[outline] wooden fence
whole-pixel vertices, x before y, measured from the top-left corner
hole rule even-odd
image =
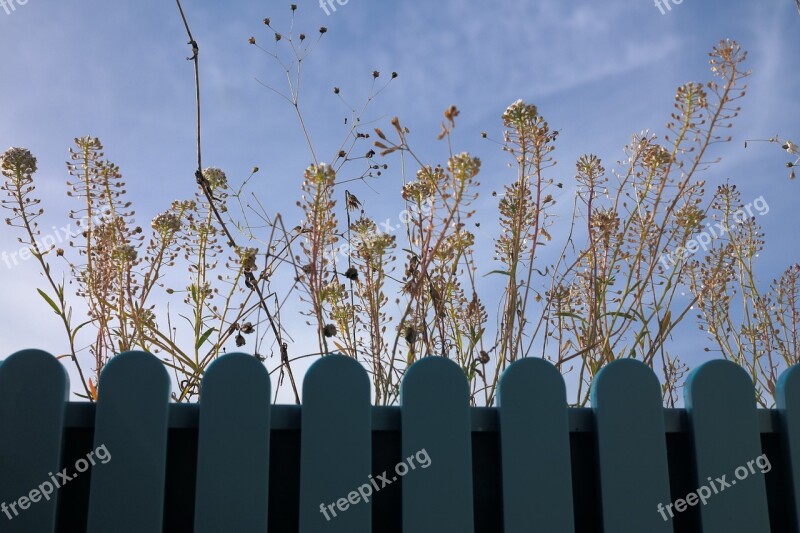
[[[300,533],[471,533],[476,532],[733,533],[797,532],[800,479],[800,368],[789,369],[779,381],[776,410],[757,410],[752,383],[744,370],[727,361],[710,361],[694,371],[686,383],[684,409],[662,409],[660,384],[651,370],[635,360],[619,360],[607,365],[592,383],[592,408],[567,408],[564,380],[552,365],[540,359],[518,360],[503,374],[497,408],[470,408],[465,373],[450,360],[432,356],[418,361],[405,373],[399,407],[371,407],[369,378],[353,358],[329,355],[316,362],[305,375],[302,406],[270,405],[271,383],[264,365],[246,354],[228,354],[212,364],[204,376],[199,404],[170,404],[170,381],[165,367],[152,355],[134,351],[112,358],[100,378],[98,403],[68,402],[69,381],[62,365],[48,353],[26,349],[0,362],[0,532],[38,533],[263,532]]]

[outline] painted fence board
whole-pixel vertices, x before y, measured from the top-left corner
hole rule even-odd
[[[776,403],[781,423],[784,452],[783,462],[788,467],[786,476],[790,481],[789,489],[791,506],[792,520],[795,532],[800,530],[800,364],[785,371],[779,378],[776,389]]]
[[[619,359],[604,366],[592,382],[591,399],[595,415],[600,475],[602,514],[605,533],[628,533],[632,532],[669,533],[673,531],[672,521],[663,517],[657,506],[670,504],[669,477],[661,389],[657,378],[650,368],[639,361],[631,359]]]
[[[703,533],[727,533],[733,531],[752,533],[770,533],[765,480],[754,461],[762,455],[754,387],[746,371],[731,361],[715,360],[704,363],[689,374],[685,390],[685,403],[692,430],[697,488],[708,487],[703,492],[710,492],[705,504],[698,503]],[[737,479],[737,472],[741,473],[743,467],[748,475],[743,479]],[[748,469],[748,463],[755,468],[753,472]]]
[[[66,403],[69,391],[69,380],[63,365],[50,354],[37,350],[25,350],[10,356],[0,364],[0,531],[10,533],[53,532],[55,525],[58,491],[60,483],[62,440]]]
[[[407,371],[401,384],[402,449],[405,465],[410,457],[428,457],[428,467],[411,469],[402,479],[402,505],[403,531],[407,533],[470,533],[474,532],[471,438],[469,388],[463,370],[453,361],[440,357],[426,357],[413,364]],[[388,476],[393,482],[401,480],[398,473],[389,472]]]
[[[503,488],[504,533],[528,533],[538,531],[552,533],[574,533],[574,522],[568,414],[565,385],[562,376],[552,364],[542,359],[528,358],[517,360],[502,375],[499,385],[498,406]]]
[[[300,515],[300,533],[367,533],[371,531],[371,498],[373,486],[370,481],[371,473],[371,420],[370,381],[363,367],[354,358],[338,355],[330,355],[317,360],[308,370],[303,383],[303,407],[301,423]]]
[[[270,398],[271,390],[269,374],[261,362],[252,356],[240,352],[222,356],[211,364],[204,375],[201,386],[194,529],[195,533],[216,533],[226,531],[261,533],[267,532],[268,504],[270,428],[271,410]]]
[[[112,459],[105,464],[98,464],[92,468],[87,532],[92,533],[159,533],[162,529],[166,457],[168,410],[170,387],[169,377],[163,364],[154,356],[143,352],[129,352],[115,356],[107,363],[100,376],[96,413],[94,443],[95,450],[103,445]]]
[[[327,356],[310,367],[303,385],[304,402],[300,419],[300,532],[365,533],[372,530],[371,501],[383,483],[402,483],[402,529],[407,532],[473,533],[473,432],[468,384],[463,371],[455,362],[438,357],[423,358],[410,368],[402,382],[399,415],[403,469],[380,474],[371,471],[373,418],[369,380],[361,364],[346,356]],[[81,463],[60,465],[69,385],[64,366],[47,353],[29,349],[0,361],[0,532],[49,532],[55,529],[58,489],[46,498],[30,492],[63,473],[90,477],[87,532],[161,532],[163,520],[170,380],[161,362],[150,354],[132,352],[113,357],[102,374],[94,417],[94,448]],[[694,462],[679,467],[696,473],[697,492],[707,501],[686,512],[699,516],[704,533],[737,531],[768,533],[770,520],[764,475],[773,465],[761,452],[761,431],[780,435],[783,456],[773,460],[788,470],[778,477],[794,515],[800,512],[800,365],[783,373],[776,388],[777,425],[760,427],[753,385],[745,370],[728,361],[712,361],[693,371],[686,384],[686,419],[691,429]],[[203,380],[199,409],[197,478],[195,496],[195,531],[267,531],[271,415],[269,375],[263,365],[247,354],[231,354],[211,364]],[[575,524],[572,497],[569,417],[563,379],[552,365],[536,358],[516,361],[500,379],[497,413],[502,477],[504,532],[572,533]],[[667,532],[677,528],[657,508],[670,503],[662,393],[654,372],[635,360],[618,360],[606,366],[593,381],[592,398],[604,532]],[[4,511],[13,501],[18,507],[10,521]],[[40,497],[22,509],[20,497]],[[100,462],[99,448],[103,447],[108,462]],[[783,516],[773,516],[783,528]],[[772,512],[783,511],[782,501]]]

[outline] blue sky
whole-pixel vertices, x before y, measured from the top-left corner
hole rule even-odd
[[[467,151],[482,158],[484,192],[513,179],[504,153],[480,137],[481,130],[500,138],[502,111],[517,98],[536,104],[554,129],[560,129],[554,176],[569,183],[577,157],[584,153],[598,154],[610,169],[633,133],[648,129],[662,134],[678,84],[708,79],[707,51],[722,38],[736,38],[749,52],[749,89],[729,143],[714,153],[725,158],[706,175],[711,186],[730,180],[741,188],[745,202],[763,195],[771,209],[761,220],[768,239],[761,258],[765,284],[797,260],[798,183],[787,181],[786,157],[776,145],[763,143],[744,150],[742,140],[780,135],[799,141],[800,89],[800,18],[793,0],[708,2],[685,0],[664,14],[649,0],[476,2],[450,0],[393,2],[350,0],[327,16],[317,3],[300,1],[296,29],[314,35],[321,24],[330,30],[304,66],[301,104],[316,146],[325,158],[334,153],[346,131],[342,120],[349,112],[330,90],[338,85],[349,102],[359,103],[368,95],[372,70],[400,75],[376,100],[366,118],[386,126],[395,114],[411,129],[414,147],[433,163],[446,157],[445,147],[435,141],[443,110],[454,103],[461,111],[454,137],[457,151]],[[190,197],[194,191],[194,86],[186,36],[174,2],[123,2],[30,0],[7,13],[0,3],[0,147],[25,146],[38,157],[37,185],[46,209],[43,227],[66,225],[70,201],[65,195],[67,150],[76,136],[93,135],[103,139],[107,156],[121,167],[142,226],[176,199]],[[289,3],[242,1],[234,3],[185,1],[184,7],[201,51],[204,164],[222,167],[234,183],[243,180],[254,165],[262,169],[252,183],[270,212],[281,212],[290,227],[298,223],[302,214],[294,206],[310,156],[295,116],[287,104],[255,80],[284,89],[273,61],[246,41],[251,35],[271,46],[273,34],[260,21],[268,16],[277,28],[289,27]],[[36,346],[57,353],[64,352],[64,336],[56,319],[35,292],[41,281],[32,261],[12,269],[0,263],[0,292],[5,298],[0,323],[0,353]],[[380,220],[398,215],[396,166],[370,188],[353,188],[371,215]],[[485,192],[477,204],[477,221],[494,219],[497,201]],[[5,226],[0,232],[0,250],[17,251],[16,234]],[[703,361],[702,342],[685,346],[690,364]],[[568,206],[574,190],[566,189],[563,205]]]

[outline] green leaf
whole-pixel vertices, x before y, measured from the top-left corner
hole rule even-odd
[[[89,324],[93,321],[90,320],[85,322],[84,322],[79,325],[74,329],[72,331],[72,339],[74,343],[74,341],[79,330],[88,324]]]
[[[510,272],[506,271],[498,270],[493,270],[484,275],[484,277],[486,277],[492,274],[499,274],[501,275],[510,276]]]
[[[635,317],[627,313],[622,312],[618,312],[614,311],[616,312],[608,312],[603,314],[602,316],[615,316],[624,318],[628,320],[634,320]]]
[[[665,314],[659,322],[658,336],[660,336],[666,331],[668,331],[671,325],[671,312],[668,308]]]
[[[40,289],[37,289],[38,292],[42,297],[52,308],[57,315],[61,316],[61,312],[55,303],[45,292]]]
[[[214,331],[216,331],[216,328],[211,328],[201,335],[196,344],[196,349],[199,349],[207,340]]]
[[[555,316],[564,317],[568,317],[576,319],[584,323],[585,323],[585,319],[582,318],[582,317],[575,313],[567,312],[558,312],[554,314]]]

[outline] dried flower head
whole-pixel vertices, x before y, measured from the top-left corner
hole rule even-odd
[[[701,227],[701,225],[706,217],[705,212],[694,204],[687,204],[677,209],[675,213],[676,223],[678,227],[685,228],[688,233],[692,233]]]
[[[607,181],[604,176],[605,170],[601,163],[601,159],[592,154],[587,155],[582,155],[576,163],[576,169],[577,171],[576,178],[579,183],[584,186],[596,196],[599,192],[597,189]]]
[[[725,78],[729,78],[742,62],[746,60],[747,54],[736,41],[729,39],[724,39],[709,53],[710,59],[711,70],[715,75]]]
[[[448,168],[454,177],[463,182],[468,182],[479,173],[481,165],[480,159],[474,157],[470,157],[469,153],[464,152],[451,157],[448,162]]]
[[[448,120],[452,127],[456,126],[455,125],[455,117],[459,116],[460,112],[455,105],[451,105],[444,113],[445,118]]]
[[[642,155],[645,166],[650,169],[654,170],[665,167],[672,162],[672,156],[669,150],[662,146],[655,144],[649,144],[649,142]]]
[[[168,211],[158,215],[152,220],[151,225],[159,236],[166,237],[180,230],[181,226],[181,222],[180,218],[177,214]]]
[[[536,106],[532,104],[527,104],[520,99],[509,105],[502,116],[503,123],[506,127],[513,128],[520,130],[527,128],[531,124],[535,122],[538,117],[538,111]]]
[[[445,173],[443,168],[437,165],[436,167],[426,166],[419,169],[416,174],[416,180],[406,183],[402,188],[402,196],[405,201],[413,201],[419,204],[433,196],[436,192],[437,188],[445,179]]]
[[[135,247],[131,245],[119,245],[114,248],[112,255],[114,260],[120,263],[130,263],[136,261],[138,255],[137,251]]]
[[[257,268],[256,260],[258,253],[258,248],[237,247],[235,251],[239,258],[239,262],[243,271],[248,272],[254,272]]]
[[[331,166],[326,163],[321,163],[318,165],[310,165],[305,172],[305,178],[309,181],[321,185],[333,185],[336,175],[335,171]]]
[[[613,208],[603,208],[592,211],[591,215],[591,226],[593,236],[597,243],[609,243],[614,235],[618,232],[620,225],[620,219],[618,214]]]
[[[701,109],[706,109],[708,106],[707,94],[702,84],[689,82],[678,88],[676,96],[676,101],[680,102],[685,109],[691,112],[698,108]]]
[[[358,279],[358,270],[354,267],[349,267],[344,274],[345,278],[346,278],[352,281],[357,281]]]
[[[418,335],[416,328],[413,326],[406,326],[404,333],[404,338],[408,344],[413,344],[417,341]]]
[[[228,188],[227,181],[227,177],[224,171],[216,167],[209,167],[203,170],[203,176],[207,182],[212,192],[218,190],[224,190]]]
[[[5,177],[14,178],[17,174],[25,176],[29,176],[37,171],[37,160],[27,148],[12,147],[5,151],[0,158],[0,170]]]
[[[352,211],[359,209],[362,205],[358,198],[354,195],[348,191],[346,191],[346,198],[345,205],[347,210]]]

